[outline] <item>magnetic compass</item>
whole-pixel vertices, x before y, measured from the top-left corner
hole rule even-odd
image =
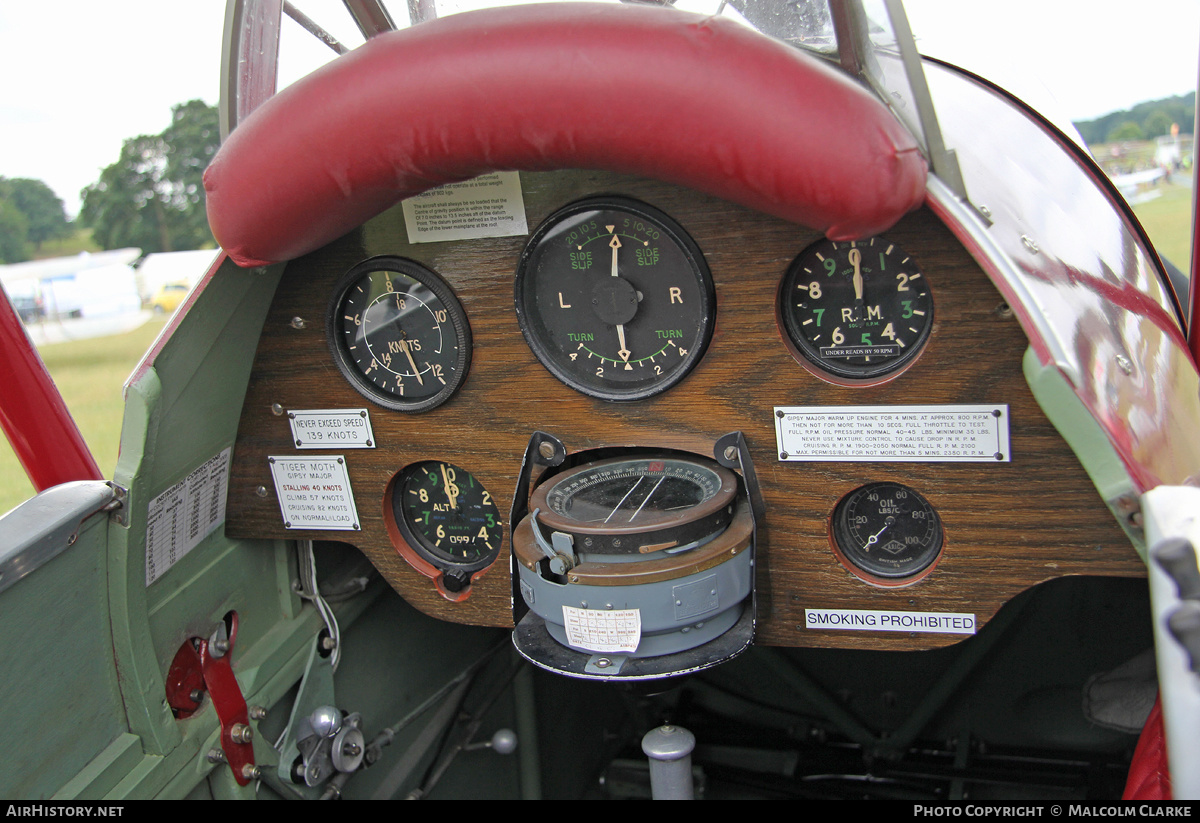
[[[779,315],[784,332],[799,360],[822,374],[855,381],[873,380],[893,375],[914,361],[928,340],[933,325],[934,305],[928,282],[911,257],[883,236],[854,242],[819,241],[801,253],[791,265],[781,283],[778,298]]]
[[[665,456],[608,459],[579,466],[540,486],[532,496],[530,507],[539,511],[538,522],[547,529],[571,535],[581,551],[605,554],[642,553],[692,546],[723,530],[732,519],[738,486],[735,474],[702,458]]]

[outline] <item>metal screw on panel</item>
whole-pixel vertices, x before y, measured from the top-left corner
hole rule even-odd
[[[282,405],[277,403],[271,404],[271,410],[274,415],[278,416],[282,416],[284,412]]]
[[[266,707],[262,706],[252,706],[248,708],[248,714],[251,719],[256,720],[264,720],[268,715],[268,711]]]
[[[1038,254],[1040,250],[1038,244],[1033,239],[1028,236],[1023,234],[1021,236],[1021,240],[1026,249],[1033,254]]]
[[[611,661],[606,658],[598,658],[594,664],[596,668],[601,668],[601,669],[609,667],[611,665]]]
[[[978,211],[986,218],[991,219],[992,215],[990,209],[985,205],[978,205]]]
[[[1013,310],[1006,302],[997,307],[995,314],[1002,319],[1011,319],[1013,316]]]
[[[257,780],[261,775],[261,769],[257,766],[253,764],[245,764],[242,768],[242,775],[244,778]]]
[[[293,317],[290,323],[291,327],[295,329],[301,329],[305,328],[306,323],[304,319],[298,316]]]
[[[737,456],[737,450],[735,446],[728,446],[724,451],[724,458],[729,461],[735,460]]]
[[[268,491],[266,487],[260,484],[255,491],[256,495],[262,498],[266,498],[268,495]]]
[[[539,446],[539,455],[544,459],[548,460],[553,458],[555,453],[555,449],[553,444],[549,442],[542,442]]]
[[[224,751],[218,748],[212,748],[207,753],[206,757],[209,763],[215,764],[226,763],[227,759]]]
[[[1125,355],[1116,355],[1115,359],[1118,366],[1124,374],[1131,375],[1133,371],[1133,364]]]
[[[230,731],[231,738],[235,743],[244,744],[250,743],[253,737],[253,732],[251,727],[247,724],[235,723]]]

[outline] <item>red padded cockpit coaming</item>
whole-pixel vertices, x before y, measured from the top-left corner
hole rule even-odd
[[[268,100],[230,135],[205,174],[209,220],[216,238],[237,264],[248,266],[291,259],[318,248],[400,201],[435,186],[498,170],[599,169],[636,174],[690,187],[820,230],[839,241],[880,233],[924,201],[927,166],[916,142],[877,98],[831,65],[727,19],[705,17],[664,8],[581,3],[521,6],[464,13],[378,36]]]

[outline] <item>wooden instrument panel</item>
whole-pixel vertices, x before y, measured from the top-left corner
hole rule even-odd
[[[409,244],[400,208],[384,213],[360,229],[287,266],[270,310],[255,358],[234,452],[226,529],[234,537],[339,540],[359,547],[403,598],[435,618],[476,625],[511,626],[508,529],[499,559],[459,603],[442,596],[395,548],[385,520],[385,490],[401,468],[422,460],[448,461],[474,474],[493,495],[507,517],[527,442],[537,429],[555,435],[571,451],[626,446],[684,450],[710,457],[717,438],[741,430],[750,448],[767,514],[757,531],[757,642],[770,645],[903,649],[932,648],[963,639],[955,634],[806,629],[805,609],[852,609],[971,614],[981,626],[1012,596],[1042,581],[1069,574],[1141,576],[1145,568],[1075,458],[1036,404],[1021,373],[1026,338],[988,279],[942,224],[925,209],[910,215],[885,235],[915,258],[933,290],[935,321],[924,354],[895,380],[872,386],[842,386],[820,379],[795,361],[776,320],[777,289],[788,266],[819,234],[689,190],[608,173],[575,171],[520,175],[530,232],[550,213],[576,199],[614,193],[646,202],[678,221],[703,252],[716,285],[716,324],[709,350],[687,378],[662,394],[637,402],[607,402],[578,393],[552,376],[529,350],[514,311],[514,273],[527,236]],[[333,362],[325,323],[335,285],[357,262],[382,253],[408,258],[431,268],[451,285],[468,316],[473,338],[473,361],[463,387],[444,405],[419,415],[395,412],[372,404],[350,386]],[[1011,420],[1011,462],[976,463],[783,462],[776,451],[775,406],[877,406],[1007,403]],[[918,582],[895,589],[871,585],[845,569],[830,545],[830,516],[840,498],[868,482],[891,480],[918,490],[941,514],[946,542],[936,569]],[[361,525],[359,532],[285,529],[267,458],[321,453],[344,456]],[[371,449],[297,452],[284,410],[368,408],[375,441]]]

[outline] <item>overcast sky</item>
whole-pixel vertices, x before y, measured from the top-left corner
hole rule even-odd
[[[217,104],[224,5],[223,0],[58,0],[53,3],[1,0],[0,29],[5,46],[0,51],[0,176],[43,179],[63,200],[71,216],[79,210],[79,190],[98,179],[100,169],[116,161],[123,139],[161,132],[169,123],[171,106],[196,97]],[[1057,105],[1062,118],[1088,119],[1144,101],[1187,92],[1196,88],[1200,34],[1200,0],[1143,0],[1136,2],[1061,0],[908,0],[908,14],[922,51],[963,65],[1014,90],[1038,106]],[[343,17],[341,0],[312,0],[297,4],[327,26]]]

